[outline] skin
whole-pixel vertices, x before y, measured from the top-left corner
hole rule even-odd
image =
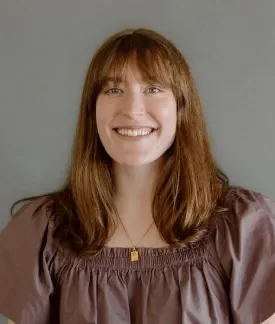
[[[265,324],[275,324],[275,313],[274,315],[264,322],[262,323]]]
[[[161,161],[161,156],[172,144],[175,136],[177,108],[175,99],[171,89],[164,89],[155,85],[148,85],[143,81],[139,72],[130,67],[125,72],[125,81],[119,85],[109,83],[105,89],[109,93],[101,93],[98,98],[96,107],[98,132],[104,147],[113,160],[114,166],[114,174],[116,186],[115,203],[125,227],[134,244],[141,238],[152,222],[151,203],[151,192],[158,165]],[[134,142],[116,137],[112,128],[119,125],[140,125],[143,124],[159,128],[152,138]],[[159,247],[166,245],[159,236],[157,229],[153,226],[144,238],[139,246],[152,247]],[[129,240],[122,227],[118,226],[113,236],[106,245],[111,246],[131,247]],[[275,315],[274,315],[261,324],[275,324]],[[152,89],[155,87],[162,90],[162,93]],[[10,319],[7,324],[15,324]]]
[[[128,67],[125,72],[125,81],[117,86],[110,82],[104,90],[109,92],[99,95],[96,106],[98,131],[101,141],[107,152],[113,160],[116,189],[115,198],[115,203],[123,223],[133,243],[138,242],[152,222],[151,203],[151,196],[153,181],[163,154],[172,144],[175,136],[177,111],[176,102],[171,89],[162,89],[161,93],[151,87],[160,88],[156,85],[149,85],[144,82],[139,72],[132,67]],[[154,137],[148,140],[133,142],[117,138],[113,132],[112,128],[121,125],[139,125],[144,124],[159,128]],[[116,247],[131,247],[130,241],[121,225],[119,225],[114,234],[110,239],[107,246]],[[166,246],[158,234],[157,229],[153,226],[138,246],[143,247],[157,247]],[[275,324],[275,313],[274,315],[261,324]]]
[[[177,115],[177,107],[175,98],[171,89],[162,87],[156,84],[149,84],[144,82],[139,72],[132,66],[128,66],[124,72],[123,82],[115,85],[111,80],[98,97],[96,107],[96,117],[99,136],[105,149],[112,159],[114,168],[115,190],[114,201],[122,221],[133,243],[137,243],[153,221],[151,210],[152,189],[158,166],[161,161],[161,157],[172,144],[175,138]],[[131,127],[143,125],[159,129],[148,137],[133,141],[119,136],[112,128],[119,126]],[[153,226],[138,246],[157,247],[166,245],[160,237],[156,228]],[[111,246],[128,247],[132,246],[124,230],[119,226],[107,245]]]

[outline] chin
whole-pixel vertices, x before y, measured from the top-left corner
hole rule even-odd
[[[138,157],[132,158],[123,158],[119,157],[121,158],[115,159],[113,157],[114,162],[120,165],[130,167],[139,167],[151,164],[157,161],[159,159],[157,158],[136,158]]]
[[[132,167],[139,167],[150,164],[154,161],[125,161],[121,160],[123,161],[117,161],[115,162],[123,166]]]

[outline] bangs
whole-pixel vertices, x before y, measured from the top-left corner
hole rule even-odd
[[[150,84],[158,84],[166,88],[170,88],[175,91],[177,80],[176,72],[171,55],[165,47],[165,45],[152,39],[145,35],[137,34],[128,34],[107,44],[98,54],[98,62],[94,66],[97,73],[94,74],[95,78],[94,82],[99,93],[110,77],[117,83],[124,79],[124,71],[129,65],[138,70],[140,73],[144,81]]]

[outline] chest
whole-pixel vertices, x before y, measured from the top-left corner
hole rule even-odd
[[[154,323],[163,324],[171,323],[176,324],[182,323],[195,324],[199,323],[210,324],[221,323],[225,324],[230,323],[230,311],[227,288],[211,267],[206,263],[200,261],[195,264],[186,263],[181,265],[149,268],[137,269],[123,269],[122,260],[120,260],[119,269],[115,269],[115,263],[110,264],[110,268],[98,268],[94,267],[72,268],[64,272],[59,284],[59,293],[58,304],[60,324],[78,323],[83,324],[91,323],[100,324],[118,324],[122,323],[133,324],[150,324]]]

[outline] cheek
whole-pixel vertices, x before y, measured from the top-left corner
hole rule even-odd
[[[98,100],[97,104],[96,105],[96,120],[98,128],[102,127],[110,122],[114,113],[113,114],[113,109],[110,108],[112,108],[108,103],[103,100]]]
[[[177,112],[177,106],[175,100],[172,98],[163,98],[157,102],[154,103],[151,108],[159,122],[165,126],[165,124],[169,124],[169,127],[173,126],[174,123],[176,126]]]

